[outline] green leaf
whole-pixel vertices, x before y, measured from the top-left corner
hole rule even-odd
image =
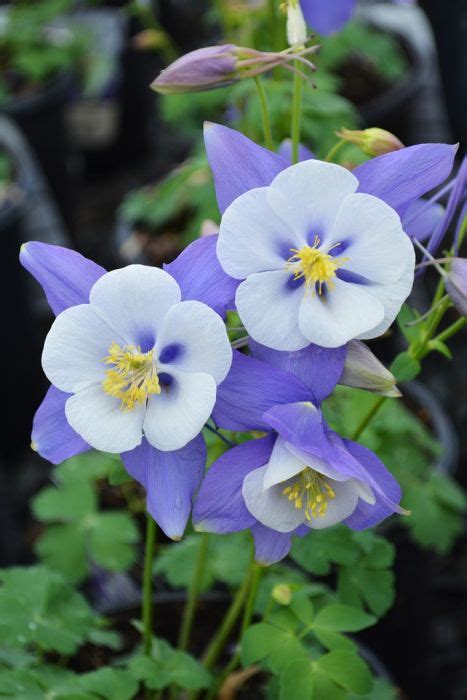
[[[397,318],[397,321],[400,329],[409,343],[414,343],[420,339],[425,329],[425,322],[420,322],[414,325],[410,325],[420,317],[416,310],[412,309],[406,304],[404,304],[401,309]]]
[[[79,582],[85,577],[87,572],[86,551],[85,543],[86,539],[86,532],[77,523],[68,523],[61,525],[52,525],[47,528],[34,546],[37,556],[52,569],[57,570],[73,582]]]
[[[78,481],[74,482],[67,482],[57,487],[48,487],[41,491],[32,501],[32,508],[35,515],[39,520],[46,522],[52,522],[58,520],[62,520],[68,522],[81,518],[95,511],[97,506],[95,493],[91,484],[84,481]]]
[[[366,663],[356,654],[345,651],[336,650],[329,653],[319,658],[315,663],[318,670],[346,690],[354,693],[358,695],[363,695],[371,691],[373,680],[372,675]]]
[[[299,661],[294,661],[286,665],[280,675],[279,686],[279,700],[312,700],[315,698],[314,689],[314,676],[311,663],[307,658]]]
[[[324,607],[316,616],[313,624],[313,628],[317,627],[326,630],[340,632],[355,632],[370,627],[376,623],[376,618],[360,609],[343,604],[337,603]]]
[[[340,598],[345,602],[351,605],[357,606],[364,603],[378,617],[384,615],[393,604],[395,595],[394,582],[394,575],[392,571],[362,568],[356,567],[344,567],[339,571],[338,588]]]
[[[174,684],[186,690],[196,690],[209,687],[212,680],[210,674],[198,661],[188,654],[174,649],[164,640],[156,639],[153,643],[152,655],[148,656],[142,653],[137,654],[129,661],[129,669],[136,679],[143,681],[150,689],[159,690]]]
[[[395,377],[397,382],[404,382],[414,380],[421,370],[421,363],[407,352],[403,352],[397,356],[391,365],[390,370]]]
[[[295,538],[290,554],[291,558],[309,572],[320,575],[326,575],[330,572],[332,563],[344,565],[351,565],[357,558],[360,550],[354,545],[350,529],[341,527],[313,531],[313,537]]]
[[[250,627],[243,636],[241,652],[243,665],[248,666],[259,661],[264,661],[268,669],[275,673],[280,673],[290,662],[308,658],[305,649],[293,632],[287,631],[267,623],[259,623]]]
[[[111,486],[119,486],[132,480],[132,478],[125,469],[122,461],[120,459],[112,461],[108,474],[108,481]]]
[[[429,348],[434,350],[445,356],[448,360],[452,360],[453,358],[452,352],[446,344],[440,340],[433,339],[429,343]]]
[[[105,667],[98,670],[81,675],[78,683],[86,690],[96,693],[99,697],[108,700],[130,700],[135,697],[138,687],[138,683],[131,673],[127,671]]]
[[[135,549],[133,545],[138,541],[138,531],[135,523],[127,513],[121,512],[105,512],[95,516],[94,525],[90,532],[89,541],[90,551],[96,563],[111,571],[121,571],[130,567],[135,559]]]
[[[306,625],[310,625],[312,623],[314,615],[314,607],[306,591],[302,590],[294,593],[291,601],[290,608],[301,622]]]

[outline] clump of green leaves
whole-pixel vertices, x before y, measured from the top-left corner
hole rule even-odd
[[[58,74],[71,69],[81,56],[84,48],[82,40],[71,33],[54,31],[51,27],[54,20],[60,15],[72,8],[72,0],[39,0],[12,3],[8,10],[5,25],[0,31],[0,102],[9,98],[12,94],[29,93]]]
[[[48,566],[60,572],[71,581],[78,582],[86,577],[93,562],[110,571],[122,571],[128,569],[135,561],[139,534],[134,518],[124,509],[100,511],[96,485],[99,479],[107,478],[117,484],[129,478],[124,472],[119,459],[111,455],[89,452],[66,461],[54,470],[54,485],[45,488],[32,500],[33,515],[46,526],[35,546],[36,553]]]

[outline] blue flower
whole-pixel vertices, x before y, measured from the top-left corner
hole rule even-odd
[[[193,518],[196,529],[221,533],[250,529],[255,539],[257,561],[268,564],[284,558],[290,548],[292,535],[304,535],[312,529],[326,528],[341,522],[358,531],[373,526],[393,513],[399,511],[400,489],[396,481],[372,452],[354,442],[344,440],[328,428],[318,407],[319,403],[333,388],[345,361],[345,349],[318,354],[317,349],[308,348],[297,357],[292,353],[280,353],[269,357],[273,365],[245,356],[235,356],[230,373],[219,389],[214,416],[218,425],[241,430],[249,427],[268,432],[265,437],[245,443],[230,450],[213,464],[202,483],[193,511]],[[316,383],[316,377],[325,375],[328,368],[332,376]],[[241,399],[245,408],[241,414],[237,407]],[[328,361],[327,353],[335,353]],[[299,377],[308,379],[306,385]]]
[[[44,457],[55,463],[93,447],[105,451],[120,453],[129,472],[144,485],[148,493],[148,509],[169,537],[181,538],[190,512],[192,497],[198,487],[205,469],[206,449],[200,432],[214,405],[217,386],[225,378],[232,359],[232,352],[222,319],[208,304],[215,297],[214,307],[222,314],[231,303],[235,285],[222,271],[215,258],[215,236],[198,241],[170,266],[170,272],[143,266],[133,266],[107,273],[104,269],[73,251],[36,242],[27,243],[21,250],[21,261],[43,286],[50,304],[57,317],[46,339],[43,355],[43,367],[52,384],[34,419],[32,445]]]
[[[351,18],[355,10],[356,4],[356,0],[300,0],[300,5],[307,24],[314,30],[320,34],[327,35],[339,31]],[[392,0],[397,4],[412,4],[414,0]]]

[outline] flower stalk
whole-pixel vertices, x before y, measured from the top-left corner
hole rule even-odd
[[[145,654],[150,656],[152,647],[153,600],[152,583],[152,578],[153,564],[156,542],[156,523],[148,513],[146,523],[146,533],[143,579],[142,621],[143,625],[143,645]]]

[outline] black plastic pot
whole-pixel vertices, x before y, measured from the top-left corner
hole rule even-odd
[[[61,212],[67,224],[71,227],[72,211],[70,172],[70,160],[71,152],[66,133],[64,109],[73,84],[73,78],[71,74],[67,73],[59,76],[38,92],[31,95],[14,97],[0,105],[0,110],[14,121],[25,135],[38,159],[42,169],[49,183]]]

